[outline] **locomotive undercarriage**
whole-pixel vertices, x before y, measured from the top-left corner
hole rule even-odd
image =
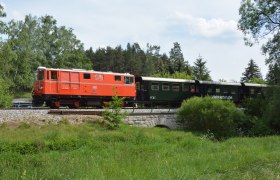
[[[106,103],[107,102],[112,101],[112,97],[103,97],[81,96],[66,96],[48,95],[45,95],[41,96],[33,96],[32,105],[35,107],[43,106],[45,103],[45,106],[55,109],[59,108],[60,107],[66,107],[66,106],[72,109],[76,109],[82,107],[96,107],[100,108],[104,106]],[[133,100],[133,96],[132,98],[126,98],[125,101],[129,102]]]

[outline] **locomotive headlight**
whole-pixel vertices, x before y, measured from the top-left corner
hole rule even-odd
[[[41,86],[40,84],[39,89],[42,90],[43,88],[42,84]]]

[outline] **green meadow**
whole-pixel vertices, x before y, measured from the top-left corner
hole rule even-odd
[[[0,127],[0,179],[142,179],[238,179],[280,179],[280,137],[276,136],[253,138],[233,138],[222,141],[213,141],[204,135],[195,135],[189,132],[177,131],[159,128],[146,128],[132,127],[122,124],[120,128],[116,130],[109,130],[97,123],[89,122],[78,125],[71,125],[66,122],[56,125],[51,125],[40,126],[36,125],[22,124],[15,126],[4,124]]]

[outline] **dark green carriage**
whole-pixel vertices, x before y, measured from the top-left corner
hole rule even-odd
[[[136,97],[137,101],[141,101],[143,102],[167,105],[169,104],[172,105],[180,105],[183,100],[191,97],[193,93],[197,92],[196,91],[195,81],[193,80],[176,79],[166,78],[144,77],[136,77],[137,95]]]
[[[210,96],[217,99],[230,100],[236,103],[239,103],[241,99],[242,88],[240,83],[219,82],[209,81],[198,81],[199,85],[198,85],[201,96]]]

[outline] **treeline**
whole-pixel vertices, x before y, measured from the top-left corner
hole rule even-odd
[[[206,67],[206,63],[200,55],[192,68],[185,60],[179,43],[175,42],[168,55],[164,53],[160,54],[160,46],[147,44],[145,50],[137,43],[128,43],[125,48],[119,46],[115,47],[98,48],[95,50],[92,48],[85,50],[81,41],[77,39],[72,29],[64,26],[58,26],[56,21],[53,17],[48,15],[40,17],[30,15],[26,15],[24,20],[4,22],[5,14],[3,7],[0,4],[0,32],[1,36],[0,43],[0,82],[5,83],[13,93],[20,91],[30,92],[33,86],[34,74],[38,66],[42,66],[56,68],[79,68],[100,71],[126,72],[136,75],[151,76],[174,77],[190,79],[192,78],[196,79],[211,80],[210,73]]]

